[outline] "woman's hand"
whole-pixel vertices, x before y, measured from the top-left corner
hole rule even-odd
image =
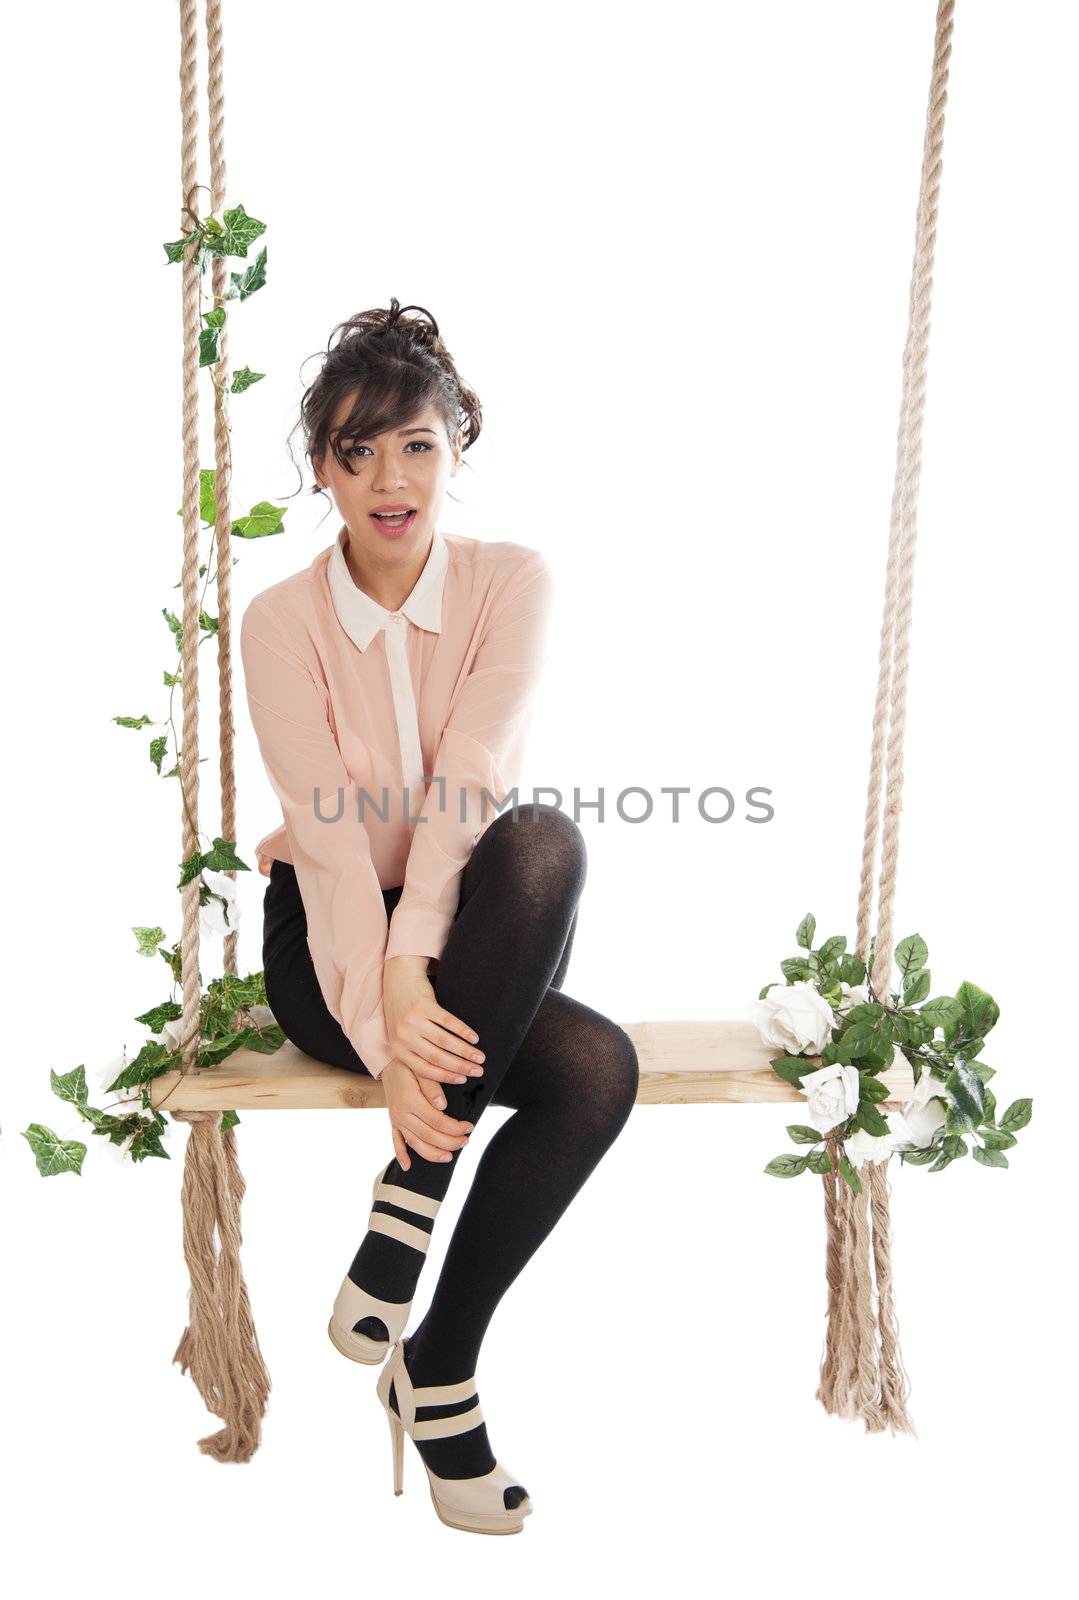
[[[391,1123],[393,1141],[396,1158],[403,1171],[408,1171],[411,1164],[408,1145],[426,1160],[450,1161],[453,1152],[465,1146],[474,1124],[448,1116],[437,1108],[438,1102],[446,1104],[435,1084],[428,1089],[407,1065],[395,1058],[388,1063],[380,1075]],[[439,1099],[432,1103],[432,1094]]]
[[[383,967],[383,1005],[387,1035],[395,1056],[419,1078],[439,1082],[463,1083],[470,1076],[483,1075],[484,1052],[473,1047],[479,1036],[469,1025],[439,1004],[426,970],[428,957],[402,955],[389,958]]]

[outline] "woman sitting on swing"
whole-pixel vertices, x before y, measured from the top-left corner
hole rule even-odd
[[[300,412],[317,491],[330,491],[344,525],[308,567],[257,594],[242,617],[241,648],[250,715],[284,822],[258,844],[259,869],[270,876],[264,903],[264,967],[268,1003],[285,1034],[306,1055],[383,1081],[395,1155],[377,1174],[367,1230],[336,1298],[329,1334],[343,1355],[383,1367],[377,1386],[393,1435],[395,1492],[401,1492],[404,1431],[416,1442],[441,1521],[472,1532],[518,1532],[533,1505],[525,1487],[494,1457],[474,1380],[482,1341],[503,1294],[553,1228],[625,1124],[637,1095],[638,1061],[631,1038],[613,1021],[562,992],[586,875],[586,848],[578,825],[555,806],[519,803],[514,788],[549,621],[550,571],[541,553],[511,541],[487,542],[437,531],[445,490],[480,431],[480,401],[461,381],[430,313],[407,319],[397,301],[341,323]],[[471,1130],[489,1103],[513,1109],[485,1144],[425,1316],[407,1339],[402,1337],[437,1214]]]

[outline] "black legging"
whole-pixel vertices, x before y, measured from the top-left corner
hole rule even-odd
[[[454,1383],[473,1376],[489,1321],[504,1293],[549,1233],[623,1127],[635,1102],[638,1083],[637,1051],[624,1028],[560,990],[569,959],[588,862],[578,824],[554,806],[526,805],[499,814],[480,837],[464,870],[456,916],[432,979],[438,1002],[475,1029],[484,1058],[482,1077],[442,1084],[448,1116],[475,1122],[489,1102],[515,1108],[483,1150],[448,1247],[427,1313],[408,1341],[408,1369],[416,1383]],[[325,1004],[306,943],[307,925],[293,867],[275,860],[265,898],[264,964],[268,1004],[286,1035],[305,1053],[335,1066],[368,1071]],[[417,1252],[372,1231],[360,1247],[349,1274],[359,1285],[387,1300],[410,1300],[415,1291]],[[439,1199],[446,1194],[460,1151],[449,1162],[429,1161],[412,1149],[408,1172],[392,1160],[385,1181]],[[437,1473],[437,1445],[455,1446],[451,1437],[422,1452]],[[400,898],[400,887],[383,891],[388,915]]]

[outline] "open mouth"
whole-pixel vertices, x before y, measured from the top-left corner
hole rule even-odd
[[[386,530],[396,532],[403,531],[412,526],[417,513],[414,509],[406,512],[400,512],[391,514],[379,513],[371,513],[372,517]]]

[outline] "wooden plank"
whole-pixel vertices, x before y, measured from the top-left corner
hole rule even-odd
[[[663,1104],[804,1102],[802,1094],[779,1078],[768,1063],[781,1052],[763,1044],[752,1022],[693,1020],[623,1023],[637,1049],[641,1072],[637,1104]],[[153,1103],[164,1110],[357,1109],[385,1106],[384,1092],[377,1080],[317,1062],[288,1042],[270,1057],[249,1051],[237,1051],[218,1067],[185,1074],[165,1074],[151,1083]],[[903,1061],[882,1076],[891,1093],[885,1104],[902,1103],[914,1091],[910,1066]],[[807,1070],[820,1063],[807,1060]]]

